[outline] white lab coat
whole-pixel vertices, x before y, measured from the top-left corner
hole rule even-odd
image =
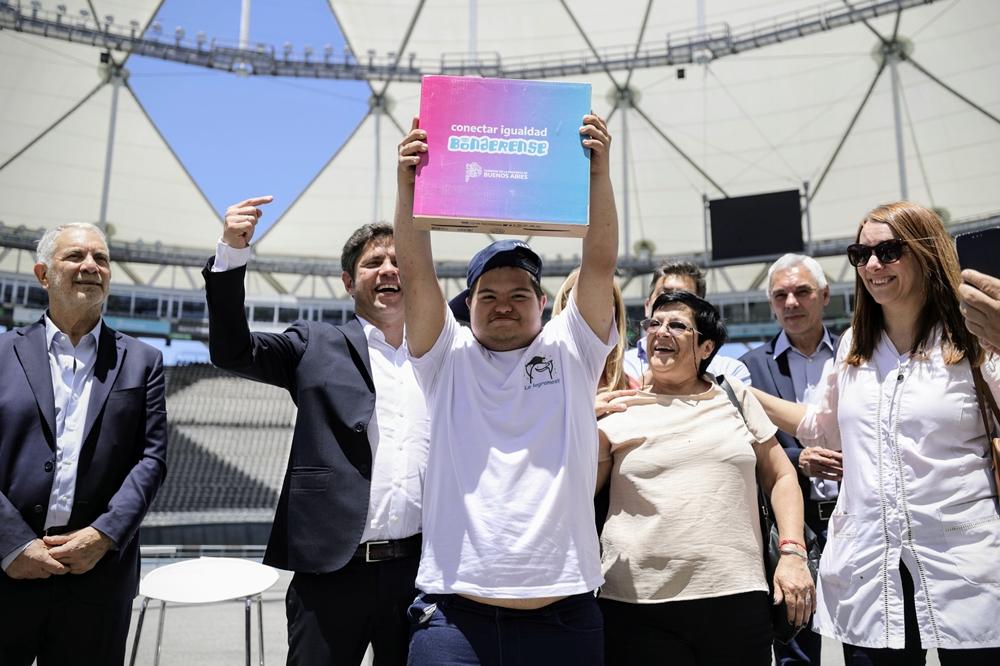
[[[904,647],[904,616],[899,561],[903,562],[914,578],[915,602],[922,647],[926,648],[963,648],[1000,647],[1000,516],[987,443],[968,361],[946,366],[940,349],[940,330],[933,337],[932,351],[923,359],[899,354],[884,334],[869,362],[857,368],[842,363],[851,346],[851,330],[842,338],[837,359],[824,380],[822,401],[809,409],[796,434],[803,443],[844,450],[844,479],[820,565],[815,629],[825,635],[856,646],[900,649]],[[993,356],[981,369],[992,392],[1000,401],[1000,360]]]

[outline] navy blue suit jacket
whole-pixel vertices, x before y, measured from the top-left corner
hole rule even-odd
[[[92,570],[82,575],[65,574],[78,593],[101,603],[133,598],[138,588],[139,557],[138,528],[166,474],[166,424],[165,387],[161,352],[104,324],[101,329],[78,469],[73,508],[67,528],[74,529],[92,526],[113,539],[117,547],[105,554]],[[56,447],[54,395],[47,349],[44,319],[34,324],[0,334],[0,490],[0,552],[4,555],[43,533],[54,473]],[[13,580],[5,574],[0,575],[0,600],[33,589],[40,581]]]
[[[786,353],[775,358],[774,350],[780,333],[768,342],[744,354],[740,359],[749,369],[753,387],[792,402],[796,402],[796,396]],[[804,447],[794,436],[779,430],[776,437],[790,459],[797,472],[804,499],[810,502],[810,486],[809,477],[805,476],[798,466],[799,455]],[[839,337],[830,333],[832,348],[837,349]]]
[[[372,459],[367,429],[375,411],[375,394],[366,336],[357,318],[338,326],[322,322],[298,321],[280,334],[250,332],[244,308],[246,267],[211,273],[212,258],[204,270],[209,313],[211,361],[217,366],[248,378],[286,388],[298,409],[289,459],[264,560],[266,564],[296,572],[323,573],[339,570],[350,560],[360,542],[368,512]]]

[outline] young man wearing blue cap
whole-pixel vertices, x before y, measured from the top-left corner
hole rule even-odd
[[[579,281],[568,308],[542,327],[545,298],[540,287],[541,260],[525,243],[514,240],[495,241],[471,260],[467,275],[470,328],[462,328],[446,305],[434,269],[429,232],[414,229],[412,215],[415,167],[428,145],[416,119],[400,146],[395,234],[401,276],[409,288],[405,308],[406,335],[415,372],[427,398],[431,422],[431,440],[424,494],[424,546],[416,583],[423,593],[410,609],[412,631],[410,664],[474,663],[603,664],[603,623],[592,593],[602,582],[592,500],[596,477],[597,439],[592,396],[608,353],[616,341],[611,301],[618,246],[617,221],[608,163],[610,137],[604,120],[587,114],[580,129],[583,146],[591,151],[590,226],[584,241]]]

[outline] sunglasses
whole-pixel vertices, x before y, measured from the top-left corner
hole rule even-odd
[[[881,264],[887,264],[895,263],[900,260],[906,245],[904,241],[899,239],[893,239],[880,242],[873,246],[857,243],[847,246],[847,256],[850,263],[855,267],[861,267],[868,263],[873,253]]]
[[[689,331],[697,333],[696,329],[679,320],[662,321],[655,318],[648,318],[641,321],[640,325],[647,333],[657,331],[666,326],[668,333],[673,336],[681,336]]]

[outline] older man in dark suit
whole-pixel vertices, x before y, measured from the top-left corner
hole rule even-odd
[[[7,666],[63,664],[113,665],[123,663],[132,599],[137,591],[139,564],[137,530],[166,473],[166,416],[162,357],[158,351],[105,325],[100,317],[111,279],[110,258],[104,233],[91,224],[69,224],[50,231],[39,242],[35,275],[49,296],[49,309],[38,323],[0,335],[0,503],[0,553],[4,574],[0,576],[0,664]]]
[[[411,368],[403,337],[403,291],[397,267],[391,225],[365,224],[347,240],[341,258],[343,283],[355,302],[356,317],[341,325],[299,320],[281,334],[250,333],[244,307],[244,281],[254,227],[271,197],[257,197],[228,208],[223,236],[205,271],[210,323],[210,352],[214,364],[248,378],[287,388],[298,409],[289,462],[263,562],[295,573],[286,596],[290,664],[359,664],[371,642],[377,664],[406,664],[409,627],[404,611],[413,599],[421,536],[421,499],[429,433],[424,401]]]
[[[829,288],[823,270],[814,259],[805,255],[785,254],[768,269],[768,295],[771,308],[782,330],[769,342],[745,354],[740,360],[749,368],[753,387],[790,401],[813,402],[818,399],[820,381],[836,356],[838,337],[830,333],[823,323],[823,311],[829,300]],[[816,447],[805,447],[792,435],[779,431],[776,436],[798,472],[804,500],[804,519],[824,544],[828,521],[835,505],[842,472],[842,453]],[[821,638],[811,631],[803,631],[787,646],[775,644],[776,662],[782,666],[789,664],[820,664]]]

